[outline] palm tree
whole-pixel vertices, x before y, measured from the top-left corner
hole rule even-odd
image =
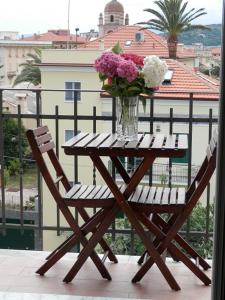
[[[16,77],[14,82],[13,85],[14,86],[22,82],[28,82],[33,84],[36,86],[40,84],[41,82],[41,75],[40,68],[36,65],[41,63],[41,50],[39,49],[35,49],[35,53],[29,53],[27,54],[28,58],[26,63],[23,63],[19,65],[23,67],[23,68],[20,74]]]
[[[139,24],[149,25],[146,28],[154,29],[163,32],[167,35],[167,41],[169,53],[169,57],[175,59],[176,57],[177,50],[178,36],[180,33],[194,29],[209,29],[208,27],[201,25],[192,25],[191,22],[201,16],[207,14],[204,8],[197,9],[193,8],[187,11],[187,6],[188,2],[183,2],[183,0],[157,0],[153,2],[158,6],[159,10],[149,9],[143,9],[157,17],[146,22],[140,22]]]

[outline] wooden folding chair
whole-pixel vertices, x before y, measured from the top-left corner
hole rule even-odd
[[[106,216],[115,203],[115,200],[107,186],[91,186],[76,184],[72,187],[70,185],[68,179],[65,174],[54,151],[55,146],[47,126],[43,126],[32,130],[28,130],[26,134],[32,150],[33,156],[36,161],[42,175],[59,209],[65,218],[73,232],[73,234],[50,254],[47,258],[47,260],[36,272],[41,275],[44,275],[52,266],[78,243],[81,243],[84,247],[88,242],[85,236],[90,232],[95,233],[97,229],[97,227]],[[105,252],[102,261],[93,249],[90,256],[103,278],[110,280],[111,277],[104,265],[104,262],[107,257],[113,262],[118,263],[117,259],[104,239],[102,238],[99,243]],[[69,208],[74,206],[84,221],[84,224],[80,227],[73,216]],[[95,208],[99,210],[94,216],[90,217],[84,208]],[[53,167],[51,170],[49,170],[44,157],[47,153]],[[65,190],[65,196],[61,195],[59,188],[60,182]],[[52,176],[52,169],[54,170],[56,174],[56,180],[54,180]],[[67,282],[70,280],[63,280]]]
[[[138,203],[130,203],[138,212],[137,216],[139,219],[155,237],[153,243],[160,255],[166,250],[167,250],[176,261],[182,261],[205,285],[209,285],[211,281],[208,277],[199,267],[200,265],[205,271],[211,266],[177,233],[190,215],[208,184],[216,166],[217,132],[215,131],[206,151],[206,156],[195,178],[185,193],[185,188],[172,188],[150,187],[146,199],[138,199]],[[141,267],[134,277],[132,281],[136,282],[140,281],[147,271],[151,268],[154,263],[150,253],[146,251],[139,260],[138,263],[143,265]],[[159,214],[167,213],[171,215],[167,223]],[[193,261],[195,258],[196,264]],[[145,256],[146,261],[143,260]],[[153,216],[150,218],[150,214]],[[182,250],[186,252],[185,254]]]

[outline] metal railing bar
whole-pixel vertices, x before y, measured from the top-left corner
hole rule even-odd
[[[22,230],[24,223],[24,219],[23,217],[24,213],[24,209],[23,190],[23,170],[22,151],[22,138],[21,140],[22,132],[22,128],[21,111],[21,107],[22,106],[18,105],[18,137],[19,155],[19,167],[20,165],[19,173],[19,177],[20,195],[20,216],[21,232],[23,235],[23,230]]]
[[[4,170],[5,166],[4,159],[4,137],[3,124],[4,120],[3,109],[3,94],[1,89],[0,91],[0,140],[2,141],[0,144],[0,153],[1,159],[0,157],[1,165],[1,192],[2,200],[1,198],[2,217],[2,221],[1,228],[4,236],[5,234],[6,236],[6,226],[5,228],[6,223],[6,219],[5,200],[5,174]]]

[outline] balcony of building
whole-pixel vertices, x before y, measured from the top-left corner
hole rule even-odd
[[[92,113],[83,113],[77,100],[77,90],[73,91],[74,101],[70,103],[70,109],[64,109],[65,102],[56,105],[52,104],[49,112],[46,107],[45,98],[47,94],[53,99],[56,94],[64,94],[65,90],[30,90],[27,98],[27,104],[22,106],[20,102],[16,103],[17,111],[10,112],[3,110],[4,98],[10,93],[18,93],[18,90],[0,90],[0,139],[6,141],[0,145],[1,183],[0,238],[0,257],[1,267],[0,290],[4,296],[11,293],[23,293],[58,295],[68,295],[86,297],[125,298],[144,299],[190,299],[194,297],[200,299],[210,299],[211,286],[205,286],[183,264],[173,261],[169,255],[166,259],[170,269],[175,276],[181,287],[181,291],[175,292],[170,289],[157,267],[153,267],[139,284],[131,284],[132,275],[138,270],[137,258],[141,253],[142,249],[134,231],[129,225],[124,215],[120,215],[115,222],[109,229],[107,236],[118,256],[119,264],[113,264],[106,260],[105,264],[112,276],[112,281],[103,280],[96,271],[95,267],[92,262],[88,260],[75,279],[69,284],[62,283],[62,279],[75,260],[79,250],[79,246],[64,257],[42,277],[34,273],[42,263],[47,255],[47,250],[52,250],[57,244],[70,234],[70,230],[63,220],[55,206],[52,210],[46,204],[46,188],[33,159],[29,152],[24,150],[24,128],[35,127],[45,123],[51,128],[60,160],[66,159],[61,149],[61,144],[72,134],[81,130],[90,130],[94,132],[105,129],[115,132],[116,125],[115,108],[115,99],[105,99],[104,108],[108,107],[111,112],[103,113],[101,106],[88,108]],[[218,102],[215,95],[200,95],[193,93],[183,95],[179,92],[170,96],[166,94],[147,100],[146,112],[140,107],[140,130],[145,132],[152,133],[156,131],[178,134],[187,134],[189,148],[186,157],[179,161],[170,159],[156,162],[151,170],[144,177],[143,184],[154,184],[166,186],[188,186],[195,175],[205,153],[204,149],[212,135],[213,129],[217,127],[218,117]],[[215,198],[215,177],[204,194],[201,202],[180,232],[184,238],[200,251],[202,255],[212,263],[213,210]],[[92,165],[84,166],[78,157],[65,163],[65,171],[69,168],[73,170],[70,175],[71,182],[82,182],[87,174],[82,173],[83,166],[91,175],[91,181],[94,185],[99,179],[96,169]],[[17,126],[17,131],[6,132],[6,120],[13,120]],[[120,178],[114,167],[106,161],[107,165],[115,179],[119,182]],[[15,148],[15,152],[7,152],[6,134]],[[49,208],[54,215],[54,222],[49,222],[46,217],[46,212]],[[15,174],[10,174],[9,161],[16,161]],[[136,161],[129,162],[126,158],[123,162],[128,170]],[[177,107],[180,98],[182,102],[182,114]],[[100,91],[78,91],[85,94],[95,93]],[[211,269],[205,273],[211,278]],[[50,241],[55,241],[53,246]]]

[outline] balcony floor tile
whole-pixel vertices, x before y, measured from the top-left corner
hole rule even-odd
[[[136,264],[137,258],[133,257],[118,256],[119,263],[117,265],[106,261],[106,266],[112,277],[112,281],[103,280],[90,259],[88,260],[72,282],[68,284],[62,282],[62,280],[76,259],[76,254],[70,253],[68,254],[43,276],[35,274],[36,269],[44,262],[44,258],[47,256],[48,252],[7,250],[0,250],[1,273],[0,274],[0,291],[12,293],[34,293],[37,295],[46,294],[53,296],[54,294],[59,295],[66,295],[81,296],[81,299],[87,299],[83,297],[105,297],[105,299],[118,298],[154,299],[155,300],[181,300],[196,298],[199,300],[205,300],[210,299],[211,288],[205,286],[182,264],[168,261],[168,265],[171,271],[174,275],[182,290],[178,292],[172,291],[156,266],[154,266],[138,284],[132,284],[130,280],[140,267]],[[54,300],[54,298],[47,298],[46,296],[45,300]],[[205,272],[211,277],[211,271]],[[0,295],[0,299],[8,300],[7,297],[3,298]],[[64,300],[73,300],[73,298],[66,298]],[[86,298],[90,300],[95,298]],[[57,300],[62,300],[58,297]]]

